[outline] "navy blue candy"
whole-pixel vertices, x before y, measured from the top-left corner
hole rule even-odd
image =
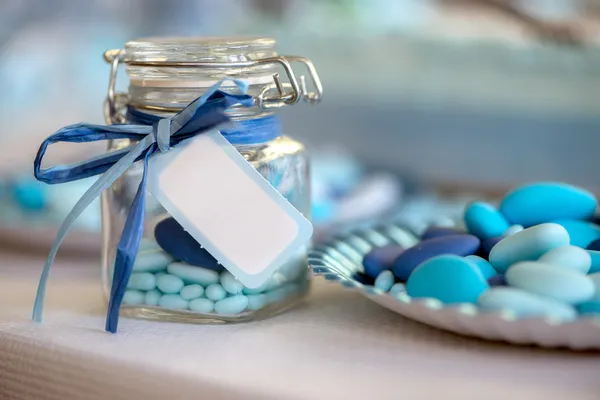
[[[586,247],[588,251],[589,250],[600,251],[600,239],[597,239],[593,241]]]
[[[394,261],[404,250],[402,246],[395,244],[392,244],[374,249],[365,255],[363,259],[364,274],[374,279],[383,271],[392,269],[393,263]]]
[[[421,236],[421,240],[426,240],[434,238],[463,233],[453,228],[432,226],[427,229]]]
[[[477,254],[483,258],[488,259],[489,255],[489,254],[494,246],[503,239],[505,238],[500,236],[498,237],[494,237],[486,239],[485,239],[481,242],[481,246]]]
[[[426,240],[404,251],[395,261],[392,270],[397,278],[402,281],[406,281],[415,268],[425,261],[433,257],[440,255],[450,255],[465,256],[474,254],[480,246],[480,241],[476,236],[465,234],[457,234],[455,235],[445,236]]]
[[[224,267],[207,251],[189,234],[182,227],[174,218],[167,218],[156,225],[154,234],[156,241],[163,250],[169,254],[175,259],[189,264],[219,271]]]
[[[507,286],[507,284],[504,275],[497,275],[488,279],[487,281],[490,287],[503,286]]]
[[[362,273],[358,272],[355,272],[352,278],[364,285],[368,285],[372,286],[374,283],[375,279],[372,278]]]

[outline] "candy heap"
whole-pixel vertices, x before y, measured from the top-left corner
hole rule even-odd
[[[584,314],[600,314],[600,226],[593,221],[598,201],[592,193],[570,185],[559,183],[537,183],[516,188],[506,195],[497,208],[485,202],[475,202],[468,205],[464,213],[465,231],[444,227],[431,227],[422,234],[420,243],[405,249],[398,245],[390,245],[374,249],[363,258],[364,273],[357,277],[392,295],[403,292],[414,298],[434,298],[448,305],[464,303],[476,304],[484,311],[510,310],[517,317],[547,317],[569,322]]]
[[[254,311],[297,295],[306,289],[305,275],[306,269],[304,258],[295,257],[285,264],[264,284],[258,288],[246,288],[212,256],[173,218],[166,218],[156,225],[153,238],[143,238],[123,300],[124,306],[146,306],[194,312],[204,314],[236,315]]]

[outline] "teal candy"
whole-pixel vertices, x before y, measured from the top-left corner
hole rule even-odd
[[[475,255],[471,255],[464,258],[470,261],[477,266],[480,271],[485,279],[487,280],[492,277],[498,275],[497,271],[493,267],[488,261],[481,257]]]
[[[140,305],[144,303],[145,296],[143,292],[136,290],[126,290],[126,291],[123,297],[123,304],[130,305]]]
[[[391,287],[390,292],[389,290],[390,295],[395,296],[401,293],[405,293],[406,292],[406,288],[405,284],[401,283],[396,283]]]
[[[489,255],[489,261],[497,272],[503,274],[513,264],[520,261],[532,261],[536,260],[551,249],[567,245],[569,244],[569,235],[566,230],[562,226],[552,223],[547,223],[528,228],[503,239],[494,246]]]
[[[600,273],[595,273],[588,275],[588,277],[593,282],[594,286],[594,294],[589,301],[595,301],[600,302]]]
[[[141,273],[132,273],[128,282],[127,288],[130,289],[141,290],[146,291],[154,289],[156,286],[156,278],[154,274],[146,272]]]
[[[569,220],[556,220],[554,222],[564,227],[568,231],[570,238],[570,244],[579,247],[585,248],[593,241],[600,238],[600,227],[593,223],[587,221]]]
[[[165,274],[160,276],[157,280],[157,286],[160,291],[167,294],[172,294],[179,293],[182,288],[184,287],[184,283],[182,279],[174,275],[169,274]]]
[[[197,284],[191,284],[193,285],[188,285],[183,287],[180,292],[180,296],[184,299],[187,300],[191,300],[202,297],[204,293],[204,288],[201,286]]]
[[[214,301],[218,301],[224,299],[227,295],[227,293],[223,287],[219,284],[214,283],[208,286],[205,291],[205,296],[209,299]]]
[[[234,295],[242,293],[244,287],[231,273],[227,271],[223,271],[220,277],[220,281],[223,288],[229,293]]]
[[[488,238],[500,236],[509,228],[509,225],[505,218],[496,208],[489,204],[484,202],[473,202],[466,207],[464,215],[464,220],[467,231],[483,240]]]
[[[222,315],[233,315],[238,314],[244,311],[248,306],[248,298],[243,295],[236,295],[216,302],[214,308],[215,306],[215,312]]]
[[[45,209],[48,204],[48,198],[47,189],[42,183],[30,178],[22,179],[15,181],[11,188],[13,198],[25,211],[40,211]]]
[[[600,251],[588,250],[587,251],[591,258],[591,266],[588,272],[589,273],[593,273],[600,272]]]
[[[517,225],[512,225],[501,235],[504,237],[512,236],[512,235],[521,231],[525,229],[524,228],[522,225],[516,224]]]
[[[195,312],[202,313],[209,313],[213,312],[214,308],[214,303],[212,300],[204,298],[198,298],[190,301],[188,306],[190,310]]]
[[[387,270],[386,271],[382,271],[377,277],[374,283],[374,286],[379,289],[386,292],[390,290],[394,284],[395,280],[394,275],[391,271]]]
[[[406,284],[406,289],[409,296],[417,298],[435,298],[446,304],[469,303],[475,303],[481,294],[489,288],[488,283],[474,263],[462,257],[453,255],[442,255],[430,259],[422,263],[412,272]]]
[[[264,294],[256,294],[252,295],[248,295],[246,296],[248,300],[248,307],[246,307],[250,310],[257,310],[263,308],[268,302],[267,296]]]
[[[159,302],[159,300],[162,295],[162,293],[158,290],[154,289],[147,292],[146,291],[144,303],[147,305],[152,306],[157,306]]]
[[[591,301],[579,304],[576,308],[580,315],[596,315],[600,314],[600,301],[595,300],[597,301]]]
[[[168,267],[166,266],[173,261],[172,257],[160,249],[149,249],[147,250],[141,250],[137,256],[133,268],[133,272],[154,272],[152,273],[163,271]]]
[[[180,295],[176,294],[165,294],[160,297],[158,305],[161,307],[178,310],[184,310],[188,308],[188,301],[183,299]]]
[[[481,295],[478,301],[478,305],[482,311],[491,312],[497,312],[507,310],[511,311],[519,318],[528,318],[537,317],[557,319],[566,322],[575,320],[577,316],[575,309],[569,305],[550,298],[539,296],[516,288],[504,287],[495,287],[490,289]]]
[[[508,269],[505,275],[506,282],[511,286],[519,288],[528,292],[542,296],[549,297],[564,303],[573,304],[577,304],[590,300],[594,294],[595,290],[593,281],[587,276],[578,272],[560,267],[539,262],[526,261],[515,264]]]
[[[175,262],[168,265],[167,270],[170,274],[177,276],[182,279],[185,283],[190,284],[194,283],[206,287],[212,284],[219,282],[219,273],[211,269],[208,269],[196,266],[192,266],[184,263]]]
[[[552,249],[540,257],[538,261],[549,264],[559,266],[585,274],[588,273],[592,263],[591,257],[587,250],[581,248],[576,246],[569,245]]]
[[[597,207],[597,200],[591,192],[567,184],[550,182],[548,183],[538,183],[522,186],[514,189],[505,196],[500,206],[500,211],[509,222],[527,227],[557,220],[564,219],[586,220],[592,217]]]

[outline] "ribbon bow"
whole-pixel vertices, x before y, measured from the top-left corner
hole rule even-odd
[[[49,137],[41,144],[34,162],[34,176],[40,181],[50,184],[57,184],[82,179],[99,174],[103,174],[86,192],[69,213],[60,227],[41,275],[33,310],[33,321],[41,322],[47,281],[50,268],[61,244],[75,220],[92,201],[115,182],[135,161],[144,160],[144,170],[142,178],[128,214],[118,246],[117,251],[105,329],[113,334],[117,331],[120,308],[142,237],[144,221],[144,209],[148,164],[149,158],[158,151],[165,152],[185,140],[212,129],[229,120],[224,110],[236,104],[251,106],[253,101],[252,97],[246,94],[247,86],[244,82],[233,80],[242,93],[237,95],[225,93],[218,89],[223,81],[217,83],[173,117],[160,119],[152,125],[134,125],[128,124],[107,126],[86,124],[74,124],[61,129]],[[41,168],[42,160],[49,145],[59,142],[81,143],[116,139],[128,139],[139,142],[134,146],[116,151],[75,164],[54,166],[46,169]]]

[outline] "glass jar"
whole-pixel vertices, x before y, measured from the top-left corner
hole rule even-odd
[[[305,149],[302,144],[281,134],[276,109],[303,99],[311,103],[317,102],[321,94],[320,83],[311,63],[304,58],[278,56],[273,38],[200,38],[196,39],[164,38],[139,40],[126,43],[124,50],[106,52],[105,57],[113,66],[106,110],[107,123],[139,123],[136,116],[139,112],[160,116],[170,116],[182,109],[217,82],[227,78],[245,81],[248,85],[247,93],[256,99],[252,107],[233,107],[227,112],[238,130],[220,131],[262,176],[305,216],[310,217],[309,167]],[[155,319],[203,323],[235,322],[255,319],[280,312],[294,305],[306,295],[309,287],[306,248],[299,248],[296,254],[280,266],[270,279],[258,289],[247,289],[196,243],[148,192],[146,199],[144,235],[121,308],[121,315]],[[143,165],[138,161],[102,195],[103,247],[102,267],[105,293],[109,294],[116,249],[131,204],[141,179]],[[114,82],[119,62],[125,63],[130,82],[128,94],[114,93]],[[298,83],[289,63],[299,61],[308,67],[316,92],[308,93],[303,75]],[[110,143],[109,150],[117,150],[131,145],[130,140],[117,140]],[[231,81],[225,81],[220,89],[225,92],[239,90]],[[282,83],[277,71],[283,67],[289,83]],[[129,112],[125,115],[119,110],[128,105]]]

